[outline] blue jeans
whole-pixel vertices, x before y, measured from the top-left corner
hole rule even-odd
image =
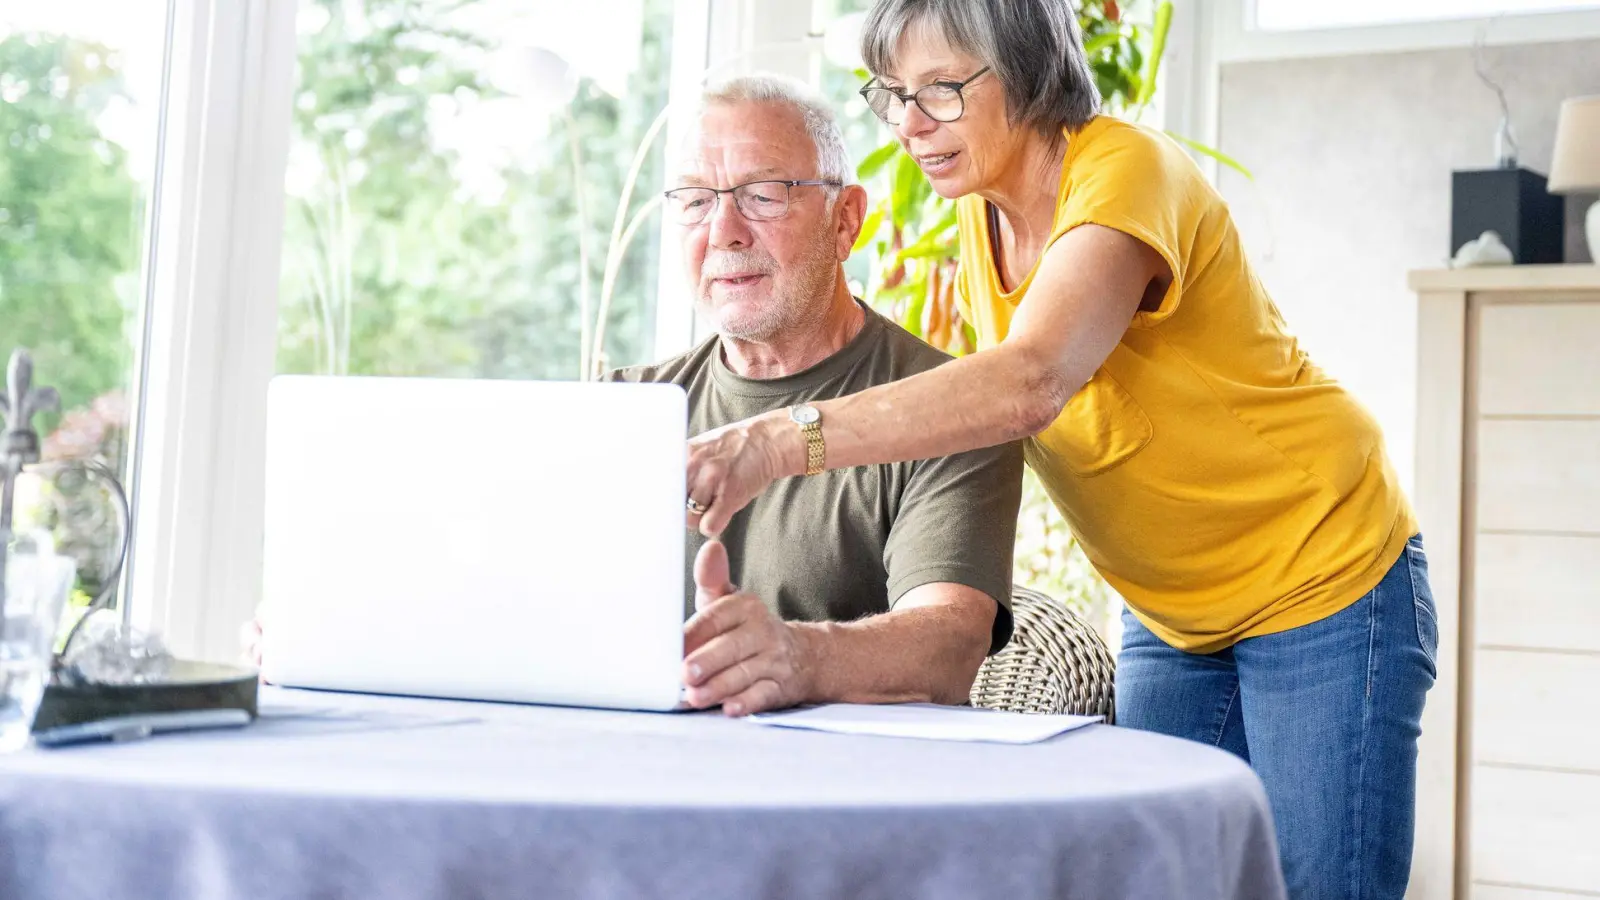
[[[1420,535],[1414,536],[1378,586],[1354,604],[1325,619],[1281,633],[1245,639],[1224,650],[1203,656],[1173,649],[1125,611],[1123,644],[1116,674],[1117,724],[1210,743],[1247,759],[1263,781],[1271,805],[1287,884],[1293,900],[1402,898],[1409,878],[1414,828],[1417,747],[1425,695],[1436,677],[1436,614]]]

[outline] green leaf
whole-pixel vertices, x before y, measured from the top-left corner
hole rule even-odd
[[[1139,107],[1147,105],[1153,97],[1157,82],[1157,78],[1169,33],[1173,14],[1173,3],[1169,0],[1162,0],[1155,10],[1153,34],[1148,69],[1143,76],[1143,83],[1136,102]]]
[[[892,288],[879,285],[872,302],[876,307],[887,312],[902,298],[909,298],[911,294],[906,282]]]
[[[917,191],[919,183],[925,186],[926,182],[916,161],[908,155],[903,154],[897,163],[894,173],[890,199],[894,224],[901,228],[915,219],[920,211],[920,198]]]
[[[1104,72],[1097,70],[1094,73],[1097,88],[1103,101],[1109,103],[1118,91],[1120,85],[1116,81],[1114,76],[1109,76]]]
[[[1092,63],[1091,67],[1094,72],[1112,82],[1123,82],[1127,77],[1127,73],[1118,63],[1115,59],[1102,59]]]
[[[956,208],[952,205],[939,220],[934,223],[915,241],[901,250],[897,257],[900,260],[934,257],[947,258],[953,256],[958,236],[950,232],[956,226],[958,216]]]
[[[958,211],[955,205],[941,198],[937,198],[936,202],[930,205],[930,211],[936,211],[943,206],[945,211],[919,236],[919,242],[936,237],[956,226],[958,219]]]
[[[1228,155],[1218,150],[1168,130],[1166,134],[1183,145],[1222,164],[1227,166],[1247,178],[1253,181],[1253,176],[1250,170]]]
[[[919,241],[902,249],[896,256],[896,260],[900,262],[918,259],[936,259],[943,260],[953,258],[957,252],[957,241],[953,236],[947,239],[935,241]]]
[[[1086,58],[1093,59],[1096,54],[1118,42],[1121,36],[1119,32],[1112,31],[1099,34],[1085,41],[1084,48]]]
[[[868,246],[873,240],[882,224],[886,212],[881,207],[871,212],[865,219],[860,233],[852,249],[852,253],[859,252]]]
[[[859,165],[857,171],[858,178],[866,180],[876,176],[895,156],[902,149],[897,141],[892,141],[878,148],[868,155]]]
[[[923,337],[922,328],[923,313],[925,308],[927,291],[924,284],[922,289],[913,294],[900,324],[907,331],[919,339]]]
[[[911,181],[910,203],[918,210],[918,220],[925,218],[929,211],[930,204],[938,200],[932,190],[931,185],[922,173],[920,168],[913,163],[911,168],[915,175]]]

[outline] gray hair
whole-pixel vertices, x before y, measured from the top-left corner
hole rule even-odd
[[[875,77],[892,70],[902,37],[917,26],[932,27],[955,47],[989,64],[1004,89],[1009,123],[1030,125],[1049,136],[1059,137],[1060,129],[1078,130],[1099,112],[1101,98],[1086,56],[1074,9],[1068,0],[877,0],[862,28],[862,58]]]
[[[799,114],[816,150],[819,180],[836,180],[845,186],[856,183],[855,172],[842,132],[832,108],[820,95],[802,81],[786,76],[769,73],[757,73],[731,76],[708,85],[701,95],[701,110],[713,105],[746,102],[781,104]]]

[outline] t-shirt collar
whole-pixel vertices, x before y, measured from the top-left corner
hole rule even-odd
[[[865,314],[862,328],[845,346],[808,369],[788,375],[770,379],[757,379],[743,376],[733,371],[725,362],[719,340],[713,349],[712,372],[713,379],[718,388],[738,395],[766,398],[803,394],[812,391],[834,379],[843,376],[873,345],[884,324],[883,318],[858,298],[854,298]]]

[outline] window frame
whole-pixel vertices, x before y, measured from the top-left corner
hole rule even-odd
[[[1424,24],[1437,25],[1449,22],[1481,22],[1490,17],[1565,14],[1600,11],[1600,5],[1591,0],[1577,0],[1576,6],[1524,10],[1516,12],[1427,14],[1414,18],[1402,18],[1394,20],[1338,23],[1281,28],[1262,27],[1260,23],[1260,7],[1267,0],[1247,0],[1245,21],[1252,31],[1271,34],[1354,28],[1390,27],[1413,24]]]
[[[125,619],[137,627],[157,631],[179,657],[219,661],[238,660],[240,627],[252,617],[261,599],[265,492],[266,391],[274,374],[287,168],[297,61],[299,0],[172,0],[163,129],[164,166],[154,198],[149,308],[131,480],[139,494],[123,594]],[[715,5],[746,0],[681,0],[675,12],[667,142],[681,142],[710,52]],[[655,330],[658,356],[681,351],[693,340],[693,301],[678,266],[661,266]],[[664,260],[677,258],[676,239],[664,222],[660,231]]]
[[[224,661],[238,657],[237,629],[259,599],[264,498],[266,385],[273,372],[277,313],[276,297],[294,66],[296,4],[269,0],[188,0],[175,4],[170,33],[163,136],[163,169],[154,200],[152,290],[146,336],[134,480],[138,494],[125,586],[125,618],[136,626],[158,632],[176,656]]]
[[[1210,0],[1217,63],[1350,55],[1470,47],[1481,37],[1490,46],[1563,41],[1600,37],[1600,10],[1512,13],[1491,17],[1476,17],[1274,31],[1259,30],[1254,25],[1256,0]]]
[[[699,92],[702,75],[710,60],[714,0],[679,0],[675,8],[672,62],[669,78],[669,108],[667,124],[661,137],[668,159],[667,178],[671,178],[672,149],[682,145],[694,123],[694,105],[691,101]],[[657,237],[661,264],[658,269],[654,356],[664,358],[687,351],[695,342],[696,326],[693,297],[680,266],[673,263],[679,256],[677,232],[666,216],[661,216]],[[657,185],[639,185],[641,194],[665,188]]]

